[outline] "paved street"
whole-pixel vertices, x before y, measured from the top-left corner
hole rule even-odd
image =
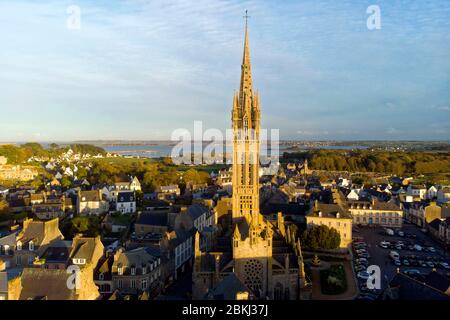
[[[180,275],[177,280],[167,287],[165,291],[164,295],[166,299],[181,300],[190,300],[192,293],[192,269],[187,263],[185,272]]]
[[[389,257],[389,252],[392,250],[398,252],[402,261],[405,256],[414,255],[418,257],[418,260],[426,260],[427,257],[439,257],[448,261],[449,263],[449,254],[443,250],[443,248],[430,237],[426,234],[422,233],[417,226],[410,224],[404,224],[401,230],[407,233],[414,234],[416,235],[416,239],[401,237],[397,235],[393,236],[386,235],[383,227],[360,227],[355,230],[359,230],[353,233],[353,237],[363,237],[368,246],[367,250],[371,257],[368,259],[369,265],[378,265],[381,270],[381,274],[382,278],[381,285],[382,290],[386,288],[389,281],[395,274],[397,268]],[[403,241],[407,243],[409,242],[423,246],[432,246],[436,249],[436,253],[426,252],[421,252],[408,250],[386,249],[380,247],[379,244],[383,240],[391,242],[396,241]],[[403,266],[399,266],[400,270],[415,269],[424,274],[429,273],[432,269],[431,267],[409,266]],[[436,269],[443,274],[448,274],[449,271],[439,267]]]

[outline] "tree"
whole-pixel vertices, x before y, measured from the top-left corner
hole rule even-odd
[[[64,237],[72,239],[76,234],[80,233],[84,235],[84,236],[93,237],[97,236],[99,234],[100,226],[99,218],[95,216],[81,216],[73,218],[65,227],[64,230]]]
[[[64,188],[70,188],[71,184],[72,184],[69,178],[65,176],[61,179],[61,186]]]
[[[7,201],[3,200],[1,200],[0,203],[0,221],[6,221],[11,219],[11,215],[9,212],[9,205]]]
[[[44,186],[44,184],[43,177],[40,175],[36,177],[31,183],[31,185],[35,188],[33,189],[38,190]]]
[[[303,232],[301,242],[302,240],[302,244],[311,249],[324,249],[329,250],[338,248],[340,244],[340,235],[338,231],[334,228],[330,228],[324,224],[319,226],[314,226],[311,228],[309,228]]]
[[[1,214],[9,212],[9,205],[7,201],[5,200],[1,200],[0,203],[0,214]]]

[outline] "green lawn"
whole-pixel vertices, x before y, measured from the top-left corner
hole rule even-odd
[[[331,295],[335,295],[343,293],[347,290],[347,281],[344,268],[342,264],[335,264],[337,265],[332,265],[329,269],[320,271],[321,290],[323,294]]]

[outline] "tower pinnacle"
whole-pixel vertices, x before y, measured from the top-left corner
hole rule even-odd
[[[245,33],[244,46],[243,59],[241,69],[241,77],[240,94],[240,98],[244,100],[244,94],[251,97],[252,93],[252,77],[251,72],[250,53],[248,35],[248,16],[247,9],[244,17],[245,19]]]

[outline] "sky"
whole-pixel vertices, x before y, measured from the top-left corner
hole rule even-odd
[[[185,128],[192,131],[196,120],[203,121],[203,128],[217,128],[223,130],[231,126],[231,110],[234,91],[238,89],[244,37],[244,11],[248,9],[250,46],[254,89],[259,90],[261,98],[262,128],[279,129],[281,139],[318,140],[450,140],[450,0],[442,0],[377,0],[236,1],[215,0],[177,1],[117,1],[113,0],[95,1],[38,1],[0,0],[0,142],[29,141],[62,141],[107,139],[156,140],[170,139],[171,133],[178,128]],[[373,12],[367,10],[372,4],[380,8],[380,28],[370,30],[366,22]],[[72,5],[79,7],[79,16],[70,9]]]

